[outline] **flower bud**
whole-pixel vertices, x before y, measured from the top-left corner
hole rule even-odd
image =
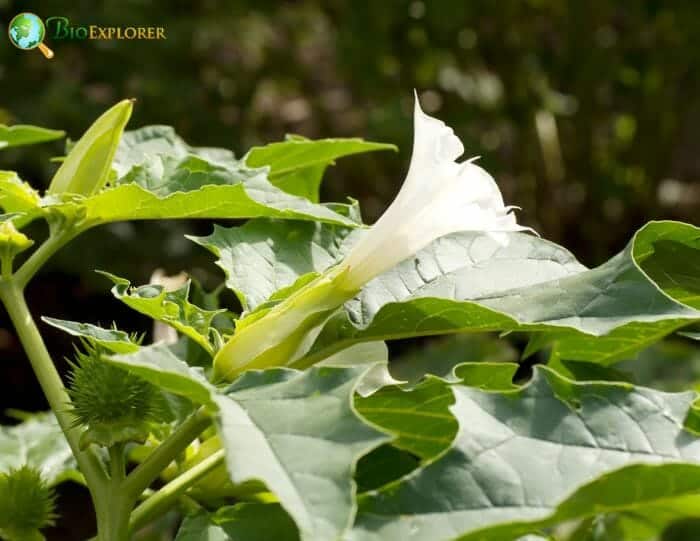
[[[99,191],[109,179],[113,158],[125,127],[131,115],[133,107],[133,100],[123,100],[115,105],[100,116],[77,142],[68,154],[53,178],[48,190],[48,194],[59,194],[64,192],[89,196]]]
[[[12,266],[12,262],[15,256],[31,247],[34,242],[21,232],[18,231],[10,219],[6,219],[0,222],[0,259],[2,262],[4,270],[10,270]]]
[[[279,304],[254,314],[237,326],[235,333],[219,351],[214,360],[214,370],[215,378],[231,381],[244,370],[288,365],[306,353],[311,346],[322,326],[344,302],[352,298],[355,292],[342,289],[338,284],[343,278],[338,272],[332,270],[293,292]]]

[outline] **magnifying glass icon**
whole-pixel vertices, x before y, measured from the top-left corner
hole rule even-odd
[[[11,20],[8,29],[9,38],[13,45],[22,50],[30,50],[38,48],[43,55],[48,59],[54,58],[54,52],[47,46],[43,42],[46,32],[44,23],[40,17],[30,12],[25,12],[17,15]]]

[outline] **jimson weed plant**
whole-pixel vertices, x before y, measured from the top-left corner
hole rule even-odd
[[[458,162],[465,149],[450,128],[415,105],[413,153],[406,178],[392,205],[371,228],[363,224],[357,202],[319,203],[319,187],[326,168],[336,159],[356,153],[393,149],[391,145],[348,139],[309,140],[298,136],[253,149],[240,159],[225,149],[191,147],[164,125],[125,131],[134,104],[126,99],[108,110],[69,149],[44,194],[11,171],[0,171],[0,297],[53,411],[22,415],[19,423],[0,430],[0,537],[12,541],[43,539],[41,530],[62,519],[53,490],[67,480],[85,485],[93,499],[98,541],[124,541],[173,510],[182,516],[176,540],[427,541],[452,540],[665,540],[690,520],[700,520],[700,441],[692,380],[685,392],[671,393],[644,387],[614,366],[674,333],[691,343],[700,337],[700,229],[677,221],[650,222],[632,235],[626,249],[595,269],[584,268],[568,251],[519,224],[492,177],[473,160]],[[199,307],[191,294],[201,286],[188,280],[133,286],[128,278],[102,272],[116,299],[170,331],[149,337],[140,329],[122,329],[60,319],[61,314],[44,314],[37,323],[25,301],[24,289],[51,256],[87,229],[117,221],[179,218],[244,219],[243,226],[215,227],[209,236],[188,238],[213,254],[241,308],[234,311],[219,304],[217,290]],[[542,360],[530,378],[515,378],[517,364],[481,357],[469,346],[430,362],[414,358],[389,365],[385,340],[453,333],[482,333],[488,331],[529,337],[522,359],[537,353]],[[76,337],[68,375],[60,377],[40,333],[40,325],[51,325]],[[0,148],[54,140],[64,133],[30,126],[0,127]],[[42,242],[28,237],[27,224],[44,221],[49,233]]]

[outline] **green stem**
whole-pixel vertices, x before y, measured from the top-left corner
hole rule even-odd
[[[119,443],[109,447],[110,467],[110,477],[113,483],[116,482],[122,482],[125,478],[125,462],[124,443]]]
[[[98,457],[91,449],[81,450],[79,442],[80,438],[80,429],[74,425],[69,410],[70,399],[27,306],[22,289],[12,281],[0,283],[0,299],[4,304],[43,391],[52,409],[94,497],[96,497],[100,487],[106,483],[106,474]]]
[[[119,443],[109,447],[110,478],[107,485],[103,487],[95,506],[97,522],[97,541],[127,541],[129,537],[129,524],[130,516],[135,504],[135,499],[126,494],[122,488],[125,478],[125,443]]]
[[[225,452],[221,449],[195,465],[167,484],[134,510],[131,516],[130,529],[133,532],[172,507],[190,486],[224,462]]]
[[[1,267],[1,275],[3,280],[8,281],[12,278],[13,262],[13,258],[6,256],[8,255],[4,255],[0,257]]]
[[[210,418],[204,410],[200,409],[189,417],[167,438],[137,467],[131,472],[124,482],[122,488],[130,497],[137,498],[158,476],[172,461],[176,456],[183,452],[196,437],[207,428],[210,422]]]
[[[110,493],[107,498],[101,501],[101,505],[96,506],[97,528],[98,532],[95,541],[129,541],[129,521],[130,513],[133,507],[132,501],[122,497],[118,493],[119,488],[116,486],[109,489]]]

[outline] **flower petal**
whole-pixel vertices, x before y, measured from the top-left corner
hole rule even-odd
[[[439,237],[458,231],[482,231],[489,234],[502,245],[508,242],[507,232],[530,229],[519,225],[511,211],[513,207],[506,207],[497,184],[490,174],[474,163],[475,157],[460,164],[454,161],[465,151],[462,143],[445,123],[424,113],[416,97],[414,115],[414,138],[413,151],[406,179],[394,201],[366,235],[355,245],[343,263],[349,268],[348,280],[352,287],[358,288],[371,279],[409,257]]]

